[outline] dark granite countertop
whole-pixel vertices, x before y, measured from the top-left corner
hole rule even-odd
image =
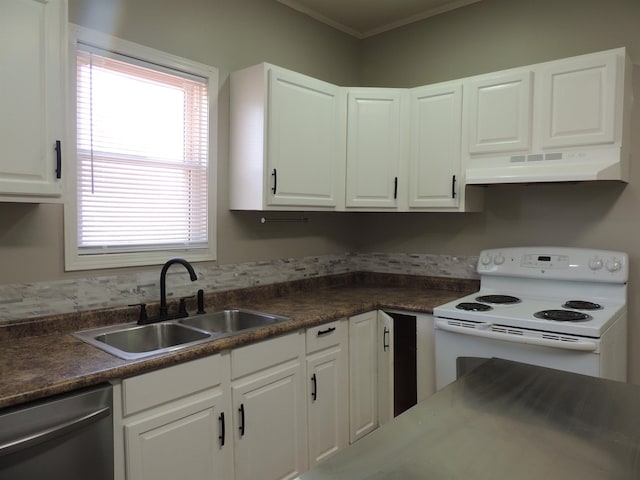
[[[237,347],[273,336],[380,308],[429,313],[438,305],[477,290],[477,281],[426,277],[417,277],[359,273],[205,295],[207,311],[229,306],[251,309],[289,317],[290,321],[221,339],[163,355],[134,361],[124,360],[84,343],[69,334],[74,331],[107,324],[125,323],[135,321],[135,308],[122,308],[58,316],[0,326],[0,409],[103,382],[135,375],[213,354],[220,351]]]

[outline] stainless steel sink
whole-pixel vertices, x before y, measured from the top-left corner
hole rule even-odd
[[[130,324],[89,330],[73,333],[77,338],[124,359],[136,359],[168,352],[210,341],[214,336],[209,332],[195,329],[172,322],[162,322],[153,324],[144,325]]]
[[[80,331],[72,334],[77,338],[121,358],[128,359],[137,359],[174,351],[218,338],[230,336],[234,334],[279,323],[290,319],[286,317],[248,310],[232,308],[225,309],[182,319],[142,325],[138,325],[134,323]]]
[[[225,334],[231,334],[276,324],[288,320],[290,318],[243,309],[230,308],[226,308],[222,310],[177,320],[180,324],[216,333]]]

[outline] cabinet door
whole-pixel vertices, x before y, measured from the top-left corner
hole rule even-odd
[[[349,444],[348,413],[348,370],[346,345],[341,344],[307,357],[307,369],[308,385],[307,404],[309,435],[309,467],[311,468]]]
[[[381,310],[377,312],[378,324],[378,336],[375,350],[377,355],[378,399],[378,425],[382,425],[394,418],[394,343],[393,318]]]
[[[609,54],[605,55],[594,54],[575,59],[554,63],[543,68],[536,78],[540,85],[539,96],[539,106],[540,116],[537,120],[541,130],[543,148],[567,147],[611,143],[615,140],[615,127],[616,97],[623,87],[618,78],[618,57]]]
[[[378,366],[377,351],[378,328],[376,310],[351,317],[349,321],[349,331],[350,413],[350,442],[353,443],[378,427],[378,379],[377,370]]]
[[[307,469],[307,438],[305,405],[303,396],[302,367],[301,362],[293,361],[233,382],[232,389],[234,420],[234,443],[236,480],[260,480],[294,479]]]
[[[61,183],[56,173],[57,162],[56,141],[63,141],[65,119],[63,114],[65,93],[63,83],[64,53],[67,49],[65,36],[67,17],[66,0],[39,1],[35,0],[3,0],[0,4],[0,63],[2,67],[0,83],[0,141],[3,147],[0,156],[0,195],[15,195],[14,200],[39,201],[28,196],[46,197],[59,196],[61,192]]]
[[[221,406],[224,397],[221,388],[197,399],[160,411],[153,411],[137,420],[125,422],[124,427],[127,478],[133,480],[174,480],[178,478],[187,478],[191,480],[209,480],[216,479],[225,480],[229,478],[232,455],[230,448],[230,437],[223,440],[224,420],[224,410]]]
[[[409,170],[409,207],[457,207],[459,203],[458,184],[460,177],[461,154],[462,86],[461,82],[442,85],[416,88],[411,91],[411,146]]]
[[[340,184],[344,178],[340,168],[344,163],[344,100],[339,87],[303,75],[271,67],[268,74],[268,92],[267,148],[268,168],[264,179],[269,205],[310,206],[335,206]]]
[[[402,133],[407,131],[401,124],[404,120],[403,91],[398,89],[358,89],[348,91],[347,125],[346,207],[396,207],[398,195],[399,169],[404,150]]]
[[[469,141],[468,150],[472,154],[521,151],[530,149],[531,141],[532,88],[532,72],[528,70],[506,73],[490,77],[473,78],[465,85],[466,103],[466,116],[469,122]]]

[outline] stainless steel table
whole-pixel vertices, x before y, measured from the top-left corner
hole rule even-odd
[[[492,359],[452,384],[300,477],[304,480],[417,479],[443,480],[464,479],[532,479],[539,480],[636,479],[640,479],[640,387],[626,384],[497,359]]]

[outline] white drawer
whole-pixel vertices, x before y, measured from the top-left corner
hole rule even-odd
[[[125,416],[217,386],[226,375],[228,379],[228,372],[225,376],[224,368],[228,368],[228,355],[223,358],[219,353],[208,357],[180,364],[123,380],[122,384],[123,398],[123,412]]]
[[[316,326],[307,329],[306,334],[306,353],[308,354],[333,346],[340,344],[342,342],[347,340],[348,325],[346,319],[342,319]]]
[[[302,336],[302,330],[294,333],[267,339],[259,342],[231,350],[231,378],[235,379],[254,372],[300,357],[304,355],[304,348]]]

